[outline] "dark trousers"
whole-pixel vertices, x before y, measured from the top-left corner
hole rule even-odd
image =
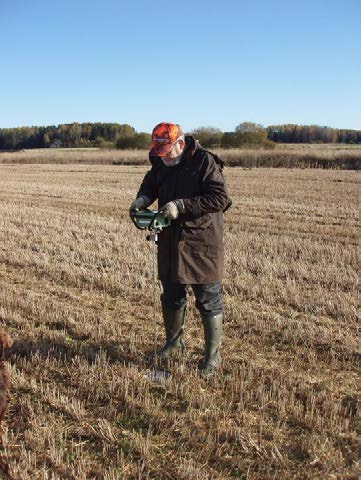
[[[217,315],[223,312],[223,308],[220,291],[221,291],[221,284],[219,283],[201,284],[192,284],[191,286],[196,300],[195,304],[201,315]],[[177,310],[186,304],[187,296],[187,285],[162,281],[163,291],[161,298],[162,305],[170,309]]]

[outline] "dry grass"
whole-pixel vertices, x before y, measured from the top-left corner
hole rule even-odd
[[[16,342],[9,360],[10,404],[5,423],[4,452],[16,479],[178,479],[183,480],[228,479],[336,479],[359,469],[358,393],[359,353],[358,333],[360,244],[360,176],[358,172],[305,170],[227,169],[226,174],[235,206],[226,214],[227,273],[223,284],[226,319],[223,347],[224,366],[208,385],[197,378],[196,368],[202,352],[201,325],[192,299],[187,316],[187,352],[184,359],[172,367],[170,380],[165,384],[152,384],[143,377],[148,367],[145,353],[153,348],[151,250],[142,233],[134,229],[128,218],[128,208],[146,168],[82,165],[0,165],[0,317],[2,325]]]
[[[219,149],[215,150],[225,161],[228,166],[256,167],[278,167],[293,168],[297,167],[352,169],[361,170],[361,145],[355,145],[284,144],[278,144],[274,150],[254,149],[231,149],[225,150]],[[144,150],[124,150],[89,148],[79,148],[77,149],[38,149],[9,152],[0,152],[0,164],[10,164],[14,163],[29,164],[55,164],[67,164],[71,163],[90,164],[148,165],[148,152]]]
[[[15,151],[0,151],[0,163],[7,164],[73,164],[77,163],[82,164],[105,164],[110,165],[116,162],[127,164],[145,164],[148,160],[148,152],[145,150],[121,150],[111,149],[89,148],[57,148],[52,149],[34,149]]]

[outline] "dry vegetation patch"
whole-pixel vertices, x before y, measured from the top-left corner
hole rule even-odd
[[[213,149],[225,162],[229,166],[238,166],[250,168],[256,167],[311,168],[361,170],[361,145],[341,144],[276,144],[275,149],[251,148]],[[34,149],[14,151],[0,151],[0,164],[71,164],[76,163],[80,164],[117,165],[148,165],[148,150],[124,150],[93,148],[44,148],[42,149]]]
[[[358,389],[359,357],[360,176],[357,172],[343,171],[226,169],[226,175],[235,206],[225,215],[226,273],[223,290],[226,313],[222,368],[208,385],[197,378],[196,370],[202,351],[202,328],[192,299],[187,313],[186,356],[170,368],[170,380],[164,384],[149,383],[144,376],[148,367],[147,352],[153,349],[151,247],[129,221],[128,208],[146,169],[142,167],[118,167],[106,165],[0,165],[0,317],[2,325],[16,342],[8,362],[11,393],[4,437],[4,452],[16,479],[230,479],[332,479],[358,471],[359,421]],[[159,344],[164,335],[158,318]]]

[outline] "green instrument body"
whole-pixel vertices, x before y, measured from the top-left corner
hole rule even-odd
[[[152,231],[161,232],[162,230],[170,225],[171,221],[169,218],[165,218],[162,212],[160,212],[157,210],[152,210],[146,209],[144,210],[138,210],[135,214],[131,215],[132,220],[136,227],[141,230],[148,230]]]

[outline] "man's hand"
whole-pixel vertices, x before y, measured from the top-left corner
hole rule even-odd
[[[129,212],[130,216],[134,216],[135,215],[137,211],[141,210],[149,206],[150,204],[150,202],[148,198],[144,196],[139,196],[141,197],[137,197],[132,203],[130,207]]]
[[[184,200],[178,199],[180,200],[176,200],[169,202],[162,207],[160,208],[160,212],[162,212],[165,218],[168,218],[174,220],[178,218],[179,214],[184,213],[185,211],[185,207],[183,201]]]

